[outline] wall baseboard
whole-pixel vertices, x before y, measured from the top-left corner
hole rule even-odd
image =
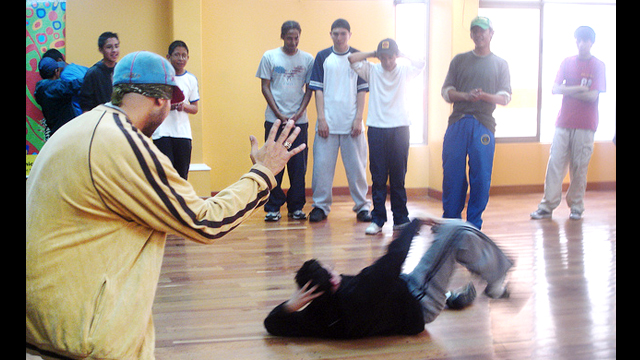
[[[544,189],[544,184],[536,184],[534,185],[514,185],[492,186],[490,190],[490,195],[505,195],[520,194],[543,193]],[[442,191],[430,188],[406,188],[407,196],[427,196],[438,200],[442,200]],[[607,191],[616,190],[616,181],[611,182],[592,182],[587,184],[587,190],[596,191]],[[349,188],[347,187],[334,187],[332,191],[333,195],[350,195]],[[308,187],[305,191],[305,195],[308,197],[312,197],[312,189]],[[569,186],[569,183],[563,183],[563,191],[567,190]],[[369,186],[368,193],[369,195],[371,192],[371,186]],[[213,197],[218,192],[212,192]]]

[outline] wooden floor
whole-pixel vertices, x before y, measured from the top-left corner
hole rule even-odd
[[[262,210],[257,211],[249,220],[212,246],[201,245],[173,236],[169,236],[154,307],[157,359],[367,359],[614,359],[616,355],[616,191],[589,191],[586,195],[586,210],[582,221],[568,220],[569,211],[564,203],[555,211],[553,220],[531,221],[528,214],[536,208],[542,194],[492,196],[484,216],[484,230],[515,262],[508,279],[512,297],[507,300],[491,300],[482,294],[485,284],[461,266],[454,274],[450,287],[455,288],[473,279],[479,294],[473,306],[461,311],[446,310],[418,336],[381,337],[349,341],[279,338],[268,335],[261,322],[274,306],[287,299],[294,289],[293,274],[305,260],[314,257],[333,264],[339,272],[350,274],[357,272],[383,254],[393,235],[390,224],[384,225],[382,234],[375,236],[363,235],[367,224],[355,222],[350,196],[337,196],[328,220],[318,223],[289,220],[285,215],[279,223],[264,223]],[[410,217],[423,212],[441,216],[441,202],[427,197],[413,197],[409,203]],[[414,241],[405,265],[405,272],[413,267],[430,242],[429,231],[423,231]],[[309,212],[312,205],[308,203],[304,211]]]

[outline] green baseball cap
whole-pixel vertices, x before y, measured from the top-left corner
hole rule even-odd
[[[481,16],[477,16],[477,17],[473,19],[470,25],[471,30],[474,26],[478,26],[485,30],[489,28],[493,28],[492,24],[489,18]]]

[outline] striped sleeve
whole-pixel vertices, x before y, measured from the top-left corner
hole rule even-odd
[[[235,183],[223,190],[214,197],[203,199],[197,196],[192,186],[178,175],[168,158],[157,149],[150,139],[137,130],[120,113],[114,113],[111,121],[117,130],[105,131],[110,136],[101,136],[102,131],[96,131],[91,149],[91,165],[94,183],[105,205],[122,218],[156,230],[180,235],[200,242],[207,243],[224,235],[235,228],[268,200],[270,190],[276,183],[269,169],[259,165],[255,165]]]

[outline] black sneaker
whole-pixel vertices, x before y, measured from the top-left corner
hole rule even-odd
[[[372,216],[371,216],[369,211],[367,210],[362,210],[357,213],[357,221],[362,222],[371,222],[372,220]]]
[[[466,287],[459,289],[452,294],[446,301],[447,306],[451,309],[458,310],[462,309],[472,304],[476,296],[476,291],[473,282],[469,282],[469,283]]]
[[[497,291],[495,290],[491,291],[488,286],[484,289],[484,294],[489,297],[493,299],[508,299],[510,296],[510,292],[506,286],[503,287]]]
[[[312,222],[318,222],[323,220],[327,218],[327,216],[322,209],[315,207],[314,207],[310,213],[309,216],[309,221]]]

